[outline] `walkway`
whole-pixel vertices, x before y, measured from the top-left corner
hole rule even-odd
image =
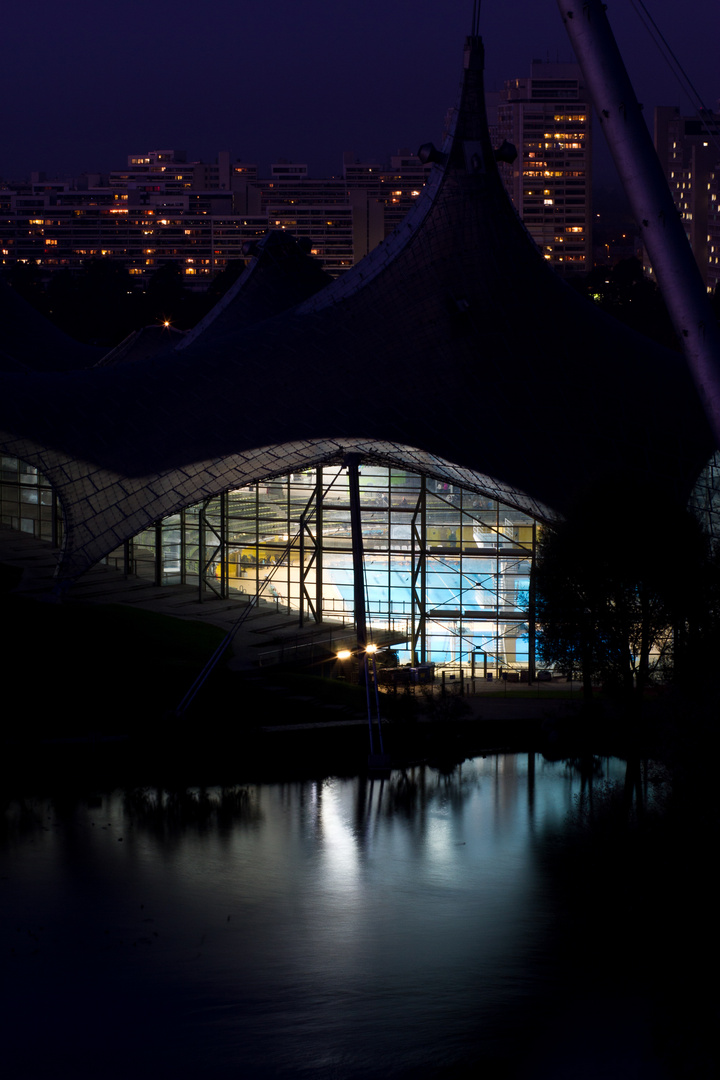
[[[136,577],[125,578],[119,571],[98,564],[83,576],[64,593],[72,602],[132,605],[165,615],[208,623],[229,631],[248,604],[243,599],[207,597],[200,603],[197,586],[183,585],[159,587]],[[331,649],[353,646],[353,627],[339,622],[298,626],[297,613],[289,613],[276,603],[262,600],[235,635],[229,666],[236,670],[256,670],[259,666],[272,664],[279,655],[312,650],[314,646]],[[574,712],[581,702],[581,684],[549,682],[532,684],[488,682],[479,677],[464,680],[465,701],[469,707],[468,719],[524,719]],[[22,569],[23,575],[18,591],[41,600],[52,599],[53,575],[56,561],[51,545],[0,525],[0,563]],[[446,678],[446,691],[453,693],[459,692],[459,680]],[[432,693],[441,694],[441,681],[437,679]]]

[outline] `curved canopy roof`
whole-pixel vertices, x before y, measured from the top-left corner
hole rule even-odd
[[[350,451],[466,484],[544,518],[565,511],[577,492],[595,484],[649,485],[685,498],[713,445],[683,358],[626,329],[581,298],[549,268],[509,202],[498,174],[485,119],[480,38],[466,41],[462,85],[450,133],[421,197],[395,233],[343,277],[326,286],[302,251],[282,264],[267,250],[198,329],[154,357],[61,374],[7,374],[2,377],[0,441],[5,451],[36,465],[59,490],[68,524],[63,573],[76,574],[155,519],[226,488],[340,457]]]

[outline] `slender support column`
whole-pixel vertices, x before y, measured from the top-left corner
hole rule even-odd
[[[62,520],[62,515],[59,500],[56,491],[52,488],[51,499],[51,537],[53,547],[57,549],[61,548],[61,543],[60,528]]]
[[[716,439],[720,444],[720,334],[696,263],[611,29],[601,0],[558,0],[559,8],[637,222],[676,332]]]
[[[285,559],[283,564],[284,576],[284,593],[287,598],[287,606],[288,614],[290,614],[291,608],[291,540],[293,532],[292,523],[292,504],[293,474],[288,474],[287,479],[287,490],[286,511],[285,532],[288,538],[288,546],[285,552]]]
[[[537,550],[537,525],[534,520],[532,526],[532,545],[528,599],[529,603],[528,622],[528,679],[529,683],[534,682],[536,675],[536,581],[535,570]]]
[[[303,627],[305,620],[305,607],[307,602],[309,613],[317,624],[322,620],[322,469],[318,467],[318,477],[313,495],[309,499],[300,517],[299,528],[299,591],[300,595],[299,614],[299,626]],[[312,594],[308,586],[312,568],[315,569],[315,589]],[[313,535],[310,524],[314,516],[316,533]],[[306,537],[310,542],[310,554],[306,543]],[[288,550],[288,566],[290,557]]]
[[[220,530],[219,543],[220,549],[219,553],[220,557],[221,579],[221,598],[227,599],[229,595],[228,536],[228,492],[222,492],[220,496]]]
[[[427,659],[426,647],[427,619],[427,597],[426,580],[427,558],[426,545],[427,531],[426,508],[426,478],[422,474],[420,480],[421,486],[417,504],[411,522],[411,643],[413,664],[424,663]]]
[[[501,563],[500,556],[501,548],[500,517],[499,504],[496,500],[495,505],[495,579],[494,583],[495,601],[495,668],[496,678],[500,677],[501,668],[500,653],[500,632],[499,628],[500,610],[501,575]]]
[[[305,544],[306,514],[301,515],[299,526],[299,612],[298,625],[301,629],[304,625],[305,589]]]
[[[354,588],[354,609],[359,657],[359,666],[360,680],[364,683],[366,674],[364,657],[367,640],[365,598],[362,531],[359,483],[359,454],[349,454],[346,459],[349,483],[352,543]]]
[[[155,586],[159,588],[162,584],[163,560],[163,535],[162,522],[160,521],[155,523],[154,529],[155,539],[154,579]]]
[[[323,549],[324,545],[323,532],[323,471],[322,466],[318,464],[316,475],[316,492],[315,501],[316,505],[315,528],[315,622],[322,622],[323,616]]]
[[[259,483],[255,482],[255,538],[254,542],[255,552],[255,575],[254,593],[257,598],[260,593],[260,564],[259,547],[260,525],[260,500]]]
[[[198,601],[202,603],[204,598],[204,587],[206,556],[206,528],[205,511],[206,501],[204,500],[200,506],[198,516]]]
[[[186,532],[186,509],[180,510],[180,555],[181,577],[181,584],[185,585],[187,580],[187,555]]]

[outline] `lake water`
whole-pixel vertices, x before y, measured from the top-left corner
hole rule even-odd
[[[539,854],[548,833],[561,831],[582,783],[576,771],[534,755],[501,755],[471,760],[448,776],[429,768],[393,772],[389,780],[329,779],[170,795],[153,789],[61,802],[35,799],[9,805],[0,851],[0,947],[3,999],[3,1071],[10,1078],[183,1078],[532,1076],[537,1077],[664,1076],[648,1059],[642,1020],[626,1032],[627,1001],[596,1000],[587,967],[557,960],[564,916]],[[593,1025],[603,1027],[602,1050],[579,1066],[582,1042],[595,1036]],[[603,759],[598,780],[623,778],[624,763]]]

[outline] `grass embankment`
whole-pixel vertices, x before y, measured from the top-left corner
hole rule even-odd
[[[5,685],[4,739],[14,741],[77,737],[92,733],[105,735],[178,736],[195,739],[274,723],[328,720],[350,716],[365,709],[365,693],[347,683],[276,669],[261,678],[227,672],[224,658],[202,689],[181,724],[172,717],[175,709],[224,638],[224,630],[201,622],[164,615],[125,605],[41,602],[11,593],[21,575],[13,568],[0,565],[0,599]]]
[[[346,728],[298,734],[270,739],[260,736],[260,728],[366,718],[366,691],[348,682],[319,677],[318,672],[265,669],[240,674],[228,671],[222,661],[182,719],[174,711],[223,638],[223,630],[204,623],[163,615],[130,606],[40,602],[12,594],[19,575],[2,566],[0,576],[5,669],[3,740],[17,748],[16,759],[39,761],[36,754],[24,754],[49,740],[96,736],[130,736],[126,761],[182,768],[206,762],[214,768],[282,758],[290,765],[308,757],[315,765],[321,758],[332,766],[346,758],[363,762],[367,754],[367,733]],[[534,725],[466,723],[467,707],[455,684],[446,695],[401,691],[381,695],[381,712],[391,723],[387,746],[398,760],[461,756],[494,746],[528,746],[535,741]],[[524,699],[535,694],[527,689],[500,687],[481,696]],[[579,697],[570,686],[543,688],[537,693],[541,699]],[[119,768],[124,759],[113,751]],[[414,722],[421,717],[429,722],[419,726]]]
[[[5,739],[69,737],[90,733],[121,734],[141,730],[154,720],[175,708],[224,635],[218,628],[120,605],[98,605],[40,602],[9,594],[7,587],[1,596],[5,684]],[[4,573],[5,585],[12,581],[11,575]]]
[[[578,700],[582,695],[582,685],[578,682],[573,686],[562,684],[543,684],[531,686],[525,689],[502,690],[482,690],[483,699],[513,699],[524,700],[529,697],[533,697],[551,700]]]

